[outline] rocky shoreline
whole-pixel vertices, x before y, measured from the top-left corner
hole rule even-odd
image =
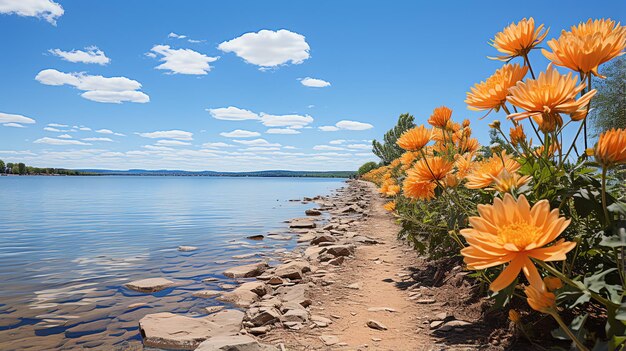
[[[283,343],[267,344],[259,342],[257,337],[261,338],[274,329],[298,330],[326,327],[333,322],[331,318],[316,314],[309,309],[313,302],[309,292],[312,287],[332,285],[336,270],[354,255],[357,246],[378,244],[377,240],[357,233],[351,229],[366,219],[369,213],[372,194],[366,182],[348,180],[347,185],[332,195],[306,198],[302,201],[318,204],[315,208],[306,210],[306,217],[292,219],[288,223],[291,232],[298,236],[298,245],[294,251],[284,253],[278,265],[270,267],[266,260],[228,269],[223,274],[233,280],[231,284],[238,286],[230,291],[205,290],[194,293],[196,297],[216,298],[234,308],[228,310],[216,305],[207,309],[207,316],[196,318],[166,312],[145,315],[139,322],[139,328],[145,346],[176,350],[229,350],[234,351],[285,350]],[[128,283],[127,287],[138,291],[153,292],[171,286],[172,282],[157,278]],[[337,344],[331,335],[320,338],[326,345]],[[372,321],[370,328],[386,328],[381,322]]]

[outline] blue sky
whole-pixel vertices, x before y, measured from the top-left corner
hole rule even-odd
[[[0,31],[3,35],[0,59],[0,159],[44,167],[129,169],[242,170],[281,169],[306,170],[349,170],[375,158],[370,151],[369,143],[394,125],[399,114],[409,112],[415,116],[418,124],[425,123],[433,108],[444,104],[453,109],[456,120],[471,119],[475,136],[483,143],[489,141],[487,124],[501,114],[478,120],[484,114],[467,110],[464,100],[469,87],[493,73],[503,63],[485,58],[497,54],[487,41],[508,24],[529,16],[551,28],[548,39],[585,19],[608,17],[622,22],[626,8],[625,1],[599,1],[590,6],[588,1],[524,1],[523,6],[515,2],[405,1],[236,1],[0,0]],[[548,64],[538,50],[530,56],[537,71]]]

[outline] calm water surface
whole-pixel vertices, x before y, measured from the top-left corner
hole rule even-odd
[[[288,200],[328,193],[344,184],[340,179],[280,178],[153,177],[107,176],[103,177],[0,177],[0,350],[112,349],[141,348],[137,322],[144,314],[167,311],[202,316],[204,307],[220,303],[214,300],[191,297],[193,290],[220,289],[218,284],[230,281],[221,275],[225,268],[246,263],[231,257],[238,254],[259,253],[254,261],[295,246],[295,241],[249,241],[244,238],[252,234],[287,233],[286,219],[302,216],[305,209],[314,206]],[[140,294],[122,287],[127,281],[149,277],[163,277],[179,282],[179,286],[153,294]],[[178,245],[198,246],[198,251],[177,252]],[[219,282],[203,283],[203,278],[218,277]],[[128,308],[134,303],[146,303],[142,307]]]

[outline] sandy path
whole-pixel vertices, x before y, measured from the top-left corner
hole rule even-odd
[[[358,246],[354,258],[346,261],[329,279],[335,282],[325,287],[317,285],[311,289],[313,304],[311,308],[311,315],[319,315],[332,319],[333,323],[326,327],[298,331],[274,330],[264,339],[271,342],[283,341],[287,350],[319,350],[334,349],[357,350],[437,350],[450,348],[436,343],[435,339],[429,335],[429,319],[443,311],[440,302],[420,304],[421,294],[415,289],[403,289],[403,280],[410,281],[408,267],[414,266],[418,261],[417,253],[406,245],[396,239],[399,228],[395,223],[393,217],[382,208],[385,200],[374,194],[370,206],[370,216],[353,230],[382,242],[382,244]],[[376,330],[366,326],[369,320],[375,320],[383,324],[388,330]],[[324,336],[337,336],[338,342],[330,347],[320,339]],[[392,311],[379,310],[372,312],[372,308],[388,308]],[[375,189],[371,183],[366,185],[375,193]],[[355,283],[359,285],[358,289],[349,286]]]

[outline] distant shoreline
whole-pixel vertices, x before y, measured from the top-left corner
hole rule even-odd
[[[142,177],[209,177],[262,178],[319,178],[348,179],[354,177],[355,172],[345,172],[347,173],[323,174],[314,174],[310,173],[293,175],[295,174],[196,174],[174,173],[169,174],[161,173],[87,173],[71,175],[63,174],[26,174],[22,175],[16,174],[0,174],[3,177],[30,177],[34,176],[57,177],[81,177],[90,176],[94,177],[111,176]]]

